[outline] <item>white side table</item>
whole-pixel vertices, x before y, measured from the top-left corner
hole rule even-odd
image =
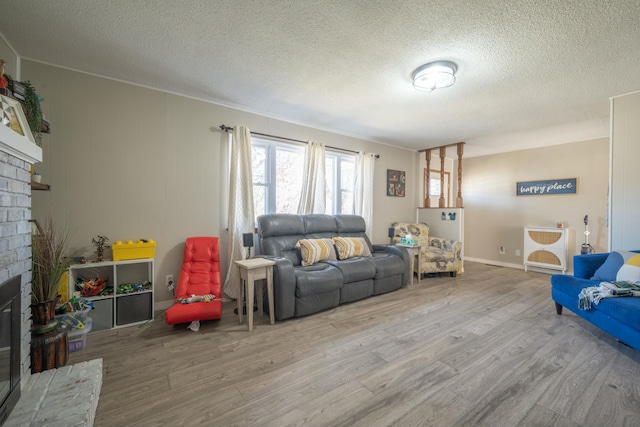
[[[255,281],[258,280],[266,279],[267,284],[268,300],[271,324],[275,324],[274,315],[273,278],[273,266],[275,262],[262,258],[250,258],[250,259],[234,261],[238,268],[238,294],[239,296],[237,300],[239,321],[241,324],[243,320],[243,310],[242,303],[246,288],[246,300],[248,324],[248,330],[252,332],[253,324],[253,305]],[[258,307],[260,315],[263,316],[263,289],[260,285],[258,293]]]
[[[396,246],[406,248],[409,253],[410,258],[411,280],[410,285],[413,285],[413,278],[415,257],[418,256],[418,284],[420,284],[421,276],[421,271],[422,259],[421,250],[422,246],[416,246],[401,244],[396,244]]]

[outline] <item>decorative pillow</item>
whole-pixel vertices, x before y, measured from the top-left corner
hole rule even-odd
[[[359,256],[368,257],[372,256],[367,243],[365,239],[361,237],[335,237],[332,239],[338,252],[338,256],[340,260],[344,260],[350,258]]]
[[[635,282],[640,281],[640,254],[636,253],[630,253],[632,254],[630,258],[626,259],[624,265],[621,266],[617,273],[616,278],[617,281],[626,281]]]
[[[605,281],[610,282],[618,280],[628,280],[626,279],[618,278],[618,273],[625,264],[626,262],[639,255],[638,253],[627,251],[612,251],[604,262],[597,270],[591,280]],[[633,271],[633,264],[624,270],[626,271]],[[624,271],[621,275],[626,276],[628,275]]]
[[[334,246],[332,240],[328,238],[322,239],[302,239],[297,242],[296,247],[301,248],[302,262],[302,266],[310,266],[318,262],[328,260],[337,260]]]

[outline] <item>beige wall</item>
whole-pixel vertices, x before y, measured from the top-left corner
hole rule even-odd
[[[608,247],[608,232],[606,223],[607,205],[609,142],[608,138],[603,138],[548,147],[467,159],[463,159],[463,194],[465,210],[465,257],[508,266],[522,266],[523,258],[515,255],[516,249],[523,249],[524,235],[523,226],[555,226],[558,220],[563,220],[571,230],[569,248],[569,268],[572,269],[572,256],[580,253],[580,247],[584,240],[584,216],[589,214],[590,242],[597,252],[606,252]],[[577,195],[516,196],[516,182],[566,178],[578,177],[578,190]],[[498,253],[500,245],[506,248],[504,256]]]
[[[43,181],[51,185],[51,191],[33,193],[33,218],[43,218],[51,212],[57,223],[68,222],[73,233],[74,255],[93,256],[91,241],[96,235],[107,235],[111,241],[146,238],[157,241],[156,260],[156,302],[170,301],[171,295],[165,288],[165,274],[178,276],[181,263],[183,243],[186,237],[198,235],[215,235],[221,238],[221,251],[226,261],[226,216],[227,206],[226,135],[219,131],[218,125],[244,125],[256,131],[304,140],[313,139],[332,146],[378,153],[382,157],[376,162],[375,181],[373,239],[375,243],[386,243],[388,225],[394,221],[411,221],[415,216],[416,189],[408,184],[405,198],[386,196],[386,169],[406,170],[408,183],[417,181],[415,152],[298,125],[205,102],[29,61],[22,60],[23,79],[29,79],[44,98],[43,111],[52,123],[52,133],[43,137],[44,162],[36,166],[43,176]]]

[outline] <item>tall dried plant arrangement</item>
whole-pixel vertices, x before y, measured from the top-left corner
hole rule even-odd
[[[65,252],[69,239],[69,234],[65,231],[60,232],[56,228],[52,219],[48,218],[37,234],[32,234],[32,303],[55,300],[57,296],[61,278],[70,265],[70,259],[65,257]]]

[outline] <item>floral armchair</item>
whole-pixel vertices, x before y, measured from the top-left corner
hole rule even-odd
[[[462,242],[435,237],[429,235],[429,226],[425,223],[411,223],[395,222],[391,224],[394,231],[393,244],[400,244],[400,239],[409,234],[415,239],[421,247],[421,265],[414,263],[414,272],[423,274],[448,272],[453,277],[462,272],[461,252],[462,246]]]

